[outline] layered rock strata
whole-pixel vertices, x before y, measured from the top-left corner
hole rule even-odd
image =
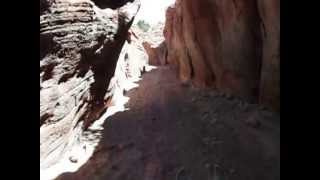
[[[124,88],[111,79],[121,79],[114,76],[119,57],[123,46],[128,38],[128,31],[140,6],[140,2],[128,0],[124,1],[100,1],[94,2],[87,0],[40,0],[40,165],[42,169],[46,169],[55,164],[71,149],[76,145],[81,144],[82,133],[112,105],[113,97],[117,88]],[[140,73],[139,68],[144,65],[140,64],[134,70],[139,72],[136,76]]]

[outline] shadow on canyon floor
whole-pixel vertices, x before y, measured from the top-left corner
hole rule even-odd
[[[120,180],[208,180],[214,179],[243,180],[273,180],[280,179],[280,123],[279,115],[262,109],[253,104],[248,104],[236,98],[224,96],[214,91],[199,90],[180,83],[174,69],[165,65],[143,75],[138,88],[131,90],[126,94],[130,99],[126,106],[130,109],[110,116],[105,122],[101,140],[91,158],[76,172],[61,174],[57,179],[93,180],[97,179]]]

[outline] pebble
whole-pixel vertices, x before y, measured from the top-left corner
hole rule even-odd
[[[246,120],[246,124],[251,127],[256,128],[260,127],[261,125],[261,124],[260,120],[259,120],[254,117],[250,117],[250,118]]]
[[[78,162],[77,158],[76,158],[72,156],[68,158],[70,159],[69,160],[73,163],[77,163]]]

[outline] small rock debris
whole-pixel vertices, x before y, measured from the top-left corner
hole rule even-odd
[[[70,162],[75,163],[79,162],[78,161],[78,159],[76,157],[72,156],[69,157]]]

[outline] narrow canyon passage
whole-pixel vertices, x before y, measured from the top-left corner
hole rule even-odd
[[[246,103],[238,99],[224,96],[216,92],[209,92],[182,85],[179,81],[174,68],[167,66],[161,66],[156,69],[144,74],[137,88],[131,90],[126,94],[130,99],[127,105],[128,110],[112,115],[105,121],[101,141],[90,159],[76,173],[65,173],[56,179],[103,179],[114,180],[118,179],[125,180],[176,180],[201,179],[206,180],[217,179],[242,180],[257,179],[261,180],[280,179],[280,143],[279,138],[280,134],[279,119],[276,114],[263,110],[256,105]]]
[[[63,180],[231,180],[280,180],[280,43],[279,4],[276,0],[225,1],[211,0],[120,0],[40,0],[40,175],[42,180],[58,179]]]

